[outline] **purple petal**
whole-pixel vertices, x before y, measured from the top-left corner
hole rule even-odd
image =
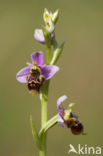
[[[43,52],[34,52],[31,56],[32,64],[35,60],[36,61],[38,66],[45,64],[44,63],[44,56]]]
[[[57,101],[57,109],[60,111],[65,109],[61,107],[60,108],[61,103],[65,101],[67,98],[67,96],[65,95],[63,96],[61,96]]]
[[[41,43],[45,43],[45,40],[44,35],[42,29],[35,29],[34,36],[34,37],[37,41]]]
[[[28,66],[32,66],[34,65],[28,62],[26,63]]]
[[[44,65],[40,67],[41,69],[42,74],[45,76],[46,80],[47,80],[54,76],[56,72],[60,71],[59,70],[59,67],[58,67],[54,65]]]
[[[71,117],[78,118],[76,115],[76,113],[75,115],[72,111],[71,113]]]
[[[60,123],[57,123],[63,127],[65,126],[64,120],[62,118],[59,114],[58,112],[58,122]]]
[[[58,120],[57,118],[58,122],[64,123],[64,121],[58,112]]]
[[[30,72],[30,66],[28,66],[22,69],[17,73],[16,78],[19,82],[24,83],[28,82],[27,81],[26,78],[28,74],[29,76]]]
[[[55,33],[53,32],[51,35],[51,39],[55,37]]]
[[[65,123],[58,123],[60,126],[65,127]]]

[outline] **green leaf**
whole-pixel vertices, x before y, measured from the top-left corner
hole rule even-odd
[[[61,54],[62,53],[65,41],[64,41],[58,46],[57,47],[54,51],[53,57],[50,64],[53,65],[56,63]]]
[[[58,43],[55,37],[54,38],[53,37],[51,41],[53,46],[54,52],[58,47]]]
[[[39,136],[37,132],[36,128],[34,124],[34,122],[31,115],[30,116],[30,122],[32,130],[32,134],[38,148],[41,149],[40,141]]]
[[[52,19],[54,23],[55,24],[56,24],[59,17],[59,9],[57,9],[52,15]]]

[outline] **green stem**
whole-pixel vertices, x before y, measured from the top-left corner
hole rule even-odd
[[[41,105],[41,128],[43,128],[43,127],[47,121],[48,113],[48,93],[49,85],[49,81],[46,81],[45,85],[42,86],[40,95]],[[47,64],[50,64],[51,60],[51,37],[49,33],[48,35],[48,33],[45,28],[46,27],[43,27],[43,31],[45,39],[46,49],[47,49],[46,52],[47,57],[46,60]],[[41,141],[41,149],[39,153],[40,156],[46,156],[46,147],[47,133],[45,132],[42,137],[40,141]]]
[[[47,64],[49,64],[51,60],[51,46],[47,45],[47,53],[46,51],[47,59]]]
[[[50,64],[51,58],[51,34],[49,34],[47,30],[46,31],[45,27],[42,27],[43,33],[45,38],[46,52],[46,63],[49,64]]]
[[[41,102],[41,126],[42,128],[45,123],[46,123],[47,119],[47,108],[48,98],[44,91],[40,94]]]
[[[48,105],[47,107],[48,103],[48,95],[49,81],[47,81],[43,87],[42,87],[40,95],[41,105],[41,128],[43,128],[43,127],[47,121],[48,111]],[[41,149],[39,153],[40,156],[46,156],[46,147],[47,133],[46,133],[42,136],[41,143]]]
[[[39,155],[41,156],[45,156],[46,155],[45,150],[40,150]]]
[[[44,132],[45,133],[46,132],[57,123],[57,121],[58,115],[56,115],[54,116],[46,122],[46,123],[42,128],[39,133],[39,137],[41,138]]]

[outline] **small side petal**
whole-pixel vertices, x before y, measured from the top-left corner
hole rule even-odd
[[[32,64],[35,60],[36,61],[38,66],[45,64],[44,63],[44,56],[43,52],[34,52],[31,56]]]
[[[30,66],[28,66],[22,69],[17,73],[16,78],[19,82],[24,83],[28,82],[27,81],[26,78],[28,74],[29,76],[30,72]]]
[[[63,108],[60,107],[61,103],[65,101],[67,98],[67,96],[65,95],[63,96],[61,96],[57,101],[57,108],[60,112]]]
[[[51,35],[51,39],[53,39],[55,37],[55,33],[53,32]]]
[[[58,117],[57,121],[63,123],[64,123],[64,121],[58,112]]]
[[[45,43],[45,40],[44,35],[42,29],[35,29],[34,33],[34,37],[37,41],[41,43]]]
[[[34,65],[29,62],[26,63],[26,64],[31,67]]]
[[[72,117],[77,119],[78,118],[77,115],[72,112],[71,113],[70,117]]]
[[[59,67],[58,67],[54,65],[44,65],[40,67],[41,69],[42,74],[45,76],[46,80],[47,80],[54,76],[56,72],[60,71],[59,70]]]
[[[58,124],[62,126],[63,128],[65,125],[64,121],[59,114],[58,112],[58,117],[57,121],[58,119]]]
[[[58,123],[60,126],[65,127],[65,123]]]

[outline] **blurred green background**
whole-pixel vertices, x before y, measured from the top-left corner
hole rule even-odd
[[[51,89],[49,95],[49,104],[48,108],[49,112],[49,118],[57,113],[56,102],[59,96],[66,94],[68,97],[67,103],[72,102],[76,103],[73,111],[78,114],[79,118],[84,124],[85,130],[88,134],[85,136],[76,136],[72,135],[69,129],[60,127],[58,125],[51,129],[48,134],[48,156],[67,156],[70,142],[76,148],[78,144],[92,146],[103,146],[103,67],[103,59],[102,55],[103,49],[103,0],[54,0],[50,1],[44,0],[20,0],[16,1],[10,0],[0,0],[0,156],[34,156],[38,155],[38,152],[32,137],[29,120],[29,114],[31,113],[38,129],[40,128],[40,103],[38,96],[32,97],[28,93],[26,85],[18,83],[16,80],[16,74],[20,69],[26,65],[26,62],[30,61],[30,54],[35,51],[43,50],[45,53],[45,46],[38,43],[33,39],[34,28],[40,28],[43,23],[42,14],[45,7],[53,11],[58,8],[60,8],[60,17],[56,29],[57,40],[60,42],[64,39],[66,39],[65,47],[62,55],[57,64],[61,69],[52,80],[51,85]]]

